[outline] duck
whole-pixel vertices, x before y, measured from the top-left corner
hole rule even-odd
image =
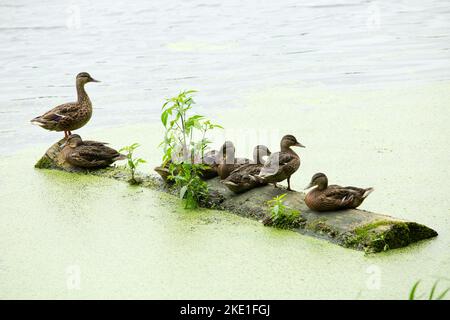
[[[201,163],[205,164],[207,167],[201,171],[200,175],[203,180],[211,179],[218,176],[217,168],[218,164],[217,160],[219,156],[219,151],[217,150],[211,150],[207,152],[206,152],[202,158],[202,162]]]
[[[85,84],[91,82],[101,82],[91,77],[88,72],[81,72],[76,77],[77,101],[60,105],[37,117],[31,120],[32,124],[37,125],[45,129],[52,131],[64,131],[64,135],[66,139],[71,135],[73,130],[76,130],[84,126],[90,119],[92,115],[92,104],[84,88]]]
[[[168,183],[169,181],[170,171],[169,169],[170,161],[160,166],[155,167],[154,170],[160,175],[164,182]]]
[[[334,185],[328,185],[328,177],[323,173],[317,173],[313,175],[310,183],[306,188],[311,190],[305,195],[305,203],[311,210],[320,212],[341,210],[346,209],[354,209],[361,205],[362,203],[374,189],[372,187],[366,188],[361,188],[349,186],[345,187]]]
[[[218,165],[217,166],[217,171],[220,181],[226,179],[233,171],[246,164],[250,164],[250,160],[246,158],[235,158],[235,148],[234,144],[230,141],[225,141],[225,142],[220,149],[218,154],[217,161]]]
[[[271,153],[267,146],[263,145],[257,145],[253,151],[253,162],[242,166],[232,171],[230,175],[224,180],[221,181],[228,189],[235,193],[241,193],[251,189],[260,186],[268,184],[254,177],[259,174],[264,162],[263,157],[270,156]]]
[[[218,176],[217,169],[217,160],[219,151],[215,150],[211,150],[206,152],[202,158],[201,163],[206,164],[208,168],[204,168],[200,173],[200,177],[205,180],[213,178]],[[160,166],[155,167],[154,169],[161,177],[165,182],[169,182],[170,171],[169,168],[171,161],[167,161],[166,163]]]
[[[300,166],[300,156],[291,149],[293,146],[305,148],[293,135],[288,134],[288,135],[283,136],[280,142],[280,151],[271,154],[266,161],[257,177],[267,183],[273,183],[276,188],[278,183],[287,179],[288,185],[287,191],[292,191],[290,184],[290,176],[297,171]]]
[[[106,146],[106,143],[94,141],[83,141],[81,137],[77,134],[73,134],[68,136],[65,142],[61,146],[62,150],[60,155],[62,160],[73,166],[81,168],[102,168],[108,166],[116,161],[126,159],[126,156],[120,153],[114,149]]]

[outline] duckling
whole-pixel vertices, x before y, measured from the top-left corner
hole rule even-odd
[[[80,136],[76,134],[72,134],[67,138],[65,143],[60,147],[62,148],[61,155],[62,159],[73,166],[83,168],[99,168],[106,167],[116,161],[126,159],[126,156],[109,147],[105,146],[106,143],[93,141],[83,141]]]
[[[42,115],[31,120],[31,123],[39,126],[51,131],[64,131],[65,138],[72,134],[71,131],[83,127],[90,119],[92,115],[92,104],[84,88],[84,84],[91,82],[101,82],[94,79],[86,72],[81,72],[76,77],[77,102],[73,102],[60,105],[54,108]]]
[[[306,194],[305,201],[306,205],[312,210],[321,212],[326,211],[332,211],[357,208],[367,197],[375,189],[371,188],[343,187],[336,185],[328,185],[328,180],[326,175],[322,173],[316,173],[312,178],[310,183],[307,189],[314,188]]]
[[[229,176],[231,172],[245,164],[250,163],[250,160],[246,158],[235,158],[235,149],[234,144],[230,141],[226,141],[222,146],[219,152],[218,157],[218,161],[217,172],[221,180],[225,179]]]
[[[258,145],[254,148],[253,155],[253,163],[248,164],[244,165],[239,168],[235,169],[226,179],[222,181],[230,190],[236,193],[241,193],[250,189],[267,184],[263,181],[254,177],[259,174],[264,162],[263,157],[270,156],[271,152],[266,146],[262,145]]]
[[[262,179],[267,183],[273,183],[275,187],[277,187],[276,183],[287,179],[288,185],[287,190],[291,191],[290,180],[291,175],[297,171],[300,165],[300,157],[289,147],[295,146],[304,148],[305,146],[300,143],[293,135],[286,135],[281,139],[280,146],[281,151],[271,154],[264,164],[258,177]]]

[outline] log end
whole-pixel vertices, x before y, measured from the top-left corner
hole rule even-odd
[[[379,220],[356,227],[351,231],[342,234],[338,240],[344,247],[353,248],[359,250],[363,250],[368,253],[375,253],[408,246],[410,244],[437,236],[438,234],[436,231],[424,225],[414,222],[387,219],[385,220]]]

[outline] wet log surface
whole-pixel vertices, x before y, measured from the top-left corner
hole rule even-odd
[[[275,188],[271,185],[251,190],[242,194],[235,194],[228,190],[216,177],[207,181],[211,196],[201,206],[221,210],[226,210],[241,216],[260,220],[267,216],[267,201],[286,192],[285,205],[296,210],[300,210],[299,227],[292,229],[298,232],[327,240],[342,246],[368,252],[378,252],[403,247],[421,240],[432,238],[438,235],[436,231],[424,225],[414,222],[407,221],[386,215],[357,209],[324,213],[317,213],[310,210],[304,202],[305,194],[294,191],[288,191],[283,188]],[[111,178],[126,182],[131,178],[127,169],[117,166],[94,170],[76,168],[64,162],[60,155],[60,146],[65,140],[60,140],[48,149],[44,156],[36,164],[36,168],[47,169],[56,169],[71,172],[76,172]],[[147,175],[137,174],[142,186],[174,194],[178,194],[177,190],[164,182],[160,177],[155,174]]]

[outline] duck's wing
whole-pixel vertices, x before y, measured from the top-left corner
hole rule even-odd
[[[348,186],[346,186],[345,189],[351,190],[357,194],[363,199],[365,199],[370,193],[374,191],[374,188],[371,187],[367,188],[363,188]]]
[[[295,159],[295,156],[287,152],[275,152],[277,153],[272,153],[267,159],[264,164],[260,172],[259,176],[264,177],[270,176],[276,174],[281,166],[285,165]]]
[[[230,181],[236,183],[242,182],[244,178],[252,179],[256,180],[256,178],[252,178],[253,176],[258,175],[261,169],[261,165],[255,164],[246,164],[232,171],[228,177],[224,180]]]
[[[204,154],[203,158],[202,159],[202,163],[207,164],[205,165],[213,166],[217,164],[217,161],[218,151],[214,150],[211,150]]]
[[[355,197],[362,196],[359,192],[350,188],[337,186],[338,185],[333,185],[324,190],[321,196],[321,201],[326,205],[332,205],[344,206],[352,202]]]
[[[79,111],[79,107],[77,103],[73,102],[74,103],[69,103],[57,106],[49,111],[38,117],[34,118],[31,122],[51,129],[60,123],[74,118]]]
[[[76,166],[85,167],[93,167],[106,166],[119,159],[123,159],[123,155],[111,148],[105,146],[93,145],[84,145],[77,148],[72,152],[68,156],[72,164]]]

